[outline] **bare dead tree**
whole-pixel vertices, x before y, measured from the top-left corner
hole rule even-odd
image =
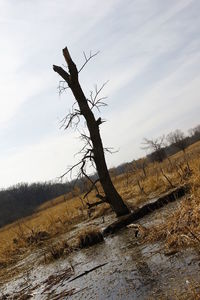
[[[160,163],[167,157],[164,147],[165,145],[165,137],[164,135],[160,137],[153,140],[147,139],[145,137],[143,144],[144,146],[141,148],[143,149],[152,151],[151,156],[152,159]],[[160,171],[163,176],[168,182],[172,188],[174,187],[171,181],[168,176],[164,173],[163,169],[160,165]]]
[[[164,147],[165,136],[164,135],[155,139],[150,139],[144,138],[143,142],[142,143],[143,146],[141,148],[144,150],[150,150],[151,152],[151,158],[153,161],[162,162],[166,157],[166,153]]]
[[[178,150],[183,151],[185,161],[187,165],[188,171],[188,172],[192,172],[191,171],[187,157],[186,153],[186,149],[188,146],[188,140],[184,133],[179,129],[178,129],[173,132],[169,133],[166,138],[168,142],[170,145],[174,145]]]
[[[190,136],[195,136],[196,134],[199,138],[200,136],[200,124],[196,126],[195,127],[188,130]]]
[[[168,134],[166,138],[169,144],[172,145],[173,145],[180,150],[182,150],[185,154],[185,150],[187,147],[188,146],[187,139],[184,134],[181,130],[178,129]]]
[[[85,61],[82,67],[78,70],[70,55],[67,47],[63,49],[63,53],[68,69],[67,71],[61,67],[54,65],[53,70],[60,75],[66,84],[66,86],[61,85],[61,91],[66,90],[66,88],[70,88],[76,100],[69,114],[64,118],[63,123],[66,129],[72,126],[77,127],[82,116],[85,118],[89,134],[82,134],[81,138],[86,142],[80,152],[82,155],[82,159],[75,165],[70,168],[63,176],[72,172],[74,168],[79,167],[79,176],[85,176],[91,183],[91,189],[95,187],[98,197],[109,203],[112,208],[115,212],[117,216],[128,214],[129,210],[115,188],[111,180],[107,167],[105,159],[105,150],[110,151],[108,148],[104,149],[100,134],[100,126],[104,121],[100,118],[96,119],[93,112],[95,107],[98,111],[102,106],[106,106],[104,97],[100,97],[99,95],[105,84],[102,85],[99,89],[95,86],[95,91],[90,93],[90,97],[88,100],[86,97],[79,82],[79,73],[85,66],[97,53],[94,54],[90,53],[88,57],[84,52]],[[96,167],[99,176],[97,180],[93,181],[87,174],[87,165],[88,163]],[[97,186],[97,182],[100,182],[106,196],[100,194]]]

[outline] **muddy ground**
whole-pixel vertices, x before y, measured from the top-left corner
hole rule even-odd
[[[196,299],[198,292],[200,293],[199,283],[200,281],[200,257],[194,250],[188,249],[169,256],[165,256],[162,243],[149,244],[143,243],[142,233],[135,237],[135,228],[126,228],[117,233],[106,238],[103,242],[88,248],[74,251],[67,256],[54,261],[50,263],[44,263],[44,256],[46,248],[42,247],[34,251],[15,265],[5,270],[5,274],[0,280],[0,299],[54,299],[157,299]],[[157,223],[162,222],[164,218],[177,208],[181,200],[170,204],[143,218],[139,223],[147,228],[151,225]],[[59,240],[69,240],[76,236],[79,231],[90,226],[96,226],[102,229],[112,222],[114,218],[113,214],[105,217],[105,222],[100,218],[90,221],[85,221],[79,224],[70,232],[59,237]],[[6,274],[13,274],[9,280]],[[52,243],[56,242],[55,238]]]

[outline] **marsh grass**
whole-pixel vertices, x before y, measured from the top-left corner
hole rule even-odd
[[[80,235],[77,236],[78,246],[80,248],[85,248],[91,246],[92,246],[103,241],[104,239],[102,232],[99,229],[95,228],[91,228],[86,230],[85,230],[78,234]]]
[[[146,167],[146,177],[142,169],[136,169],[128,174],[128,181],[126,173],[118,176],[111,176],[114,184],[124,200],[133,210],[139,206],[143,205],[148,199],[157,197],[162,193],[167,191],[171,188],[168,182],[160,170],[161,166],[164,173],[175,187],[187,182],[191,187],[190,195],[183,201],[178,209],[156,226],[152,226],[147,237],[149,241],[163,240],[167,248],[193,246],[200,250],[200,152],[200,142],[199,142],[187,148],[186,154],[192,173],[187,173],[187,166],[181,151],[170,158],[170,162],[166,159],[162,164],[154,163],[149,163]],[[84,220],[88,219],[88,214],[87,205],[81,199],[82,195],[73,196],[72,194],[67,194],[56,198],[41,205],[34,214],[4,227],[0,229],[0,269],[9,264],[17,260],[29,249],[35,247],[40,247],[42,242],[46,245],[51,244],[52,237],[57,237],[61,234],[70,231],[74,225]],[[106,203],[97,207],[90,213],[90,218],[96,218],[112,211]],[[87,200],[91,203],[95,201],[95,192],[91,192]],[[39,232],[47,232],[45,240],[39,240]]]
[[[200,173],[199,166],[200,162],[199,159],[193,159],[190,163],[193,172],[188,181],[190,185],[190,192],[179,205],[178,208],[159,224],[151,227],[150,233],[148,237],[148,241],[155,242],[153,241],[163,240],[165,244],[166,248],[166,253],[173,251],[173,249],[179,250],[183,249],[187,247],[195,247],[200,253]]]
[[[45,250],[44,257],[44,263],[48,263],[58,259],[69,254],[70,253],[74,250],[69,244],[67,241],[60,241],[62,242],[57,242],[57,243],[53,245],[49,245]]]

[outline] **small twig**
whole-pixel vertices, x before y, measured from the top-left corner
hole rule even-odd
[[[66,81],[62,80],[61,81],[60,79],[59,84],[57,88],[59,91],[59,96],[69,88],[70,87],[66,85]]]
[[[92,54],[91,50],[89,55],[88,57],[84,51],[83,53],[85,60],[84,64],[82,66],[79,70],[78,73],[80,73],[89,61],[93,58],[98,55],[100,51],[95,52],[97,53]]]
[[[110,154],[113,154],[119,152],[119,150],[113,150],[112,151],[113,147],[104,147],[104,152],[106,152]]]
[[[65,173],[64,173],[59,177],[62,181],[62,178],[73,171],[73,169],[82,163],[82,161],[79,161],[78,163],[69,168],[68,169]]]
[[[98,179],[100,178],[97,179],[93,182],[90,178],[90,181],[92,184],[88,192],[84,195],[83,199],[84,199],[90,194],[94,187],[97,191],[98,192],[99,192],[97,187],[96,186],[97,182],[101,181]]]
[[[81,111],[73,107],[76,105],[73,105],[72,107],[72,111],[71,111],[61,120],[62,126],[61,124],[60,128],[68,129],[71,125],[72,129],[74,127],[76,129],[80,121]],[[76,104],[75,102],[74,104]]]
[[[94,107],[95,108],[100,112],[100,107],[107,106],[107,105],[103,100],[107,99],[107,97],[103,97],[99,98],[99,95],[105,86],[108,82],[107,80],[105,83],[104,82],[100,88],[98,88],[96,84],[94,90],[94,94],[93,96],[93,91],[90,92],[90,99],[87,99],[87,100],[91,107],[90,106],[91,111]]]

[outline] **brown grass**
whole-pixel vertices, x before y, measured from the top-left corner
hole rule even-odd
[[[185,198],[174,213],[168,216],[168,218],[164,219],[162,223],[151,228],[148,238],[149,241],[153,241],[164,240],[166,248],[166,253],[169,253],[180,250],[186,247],[195,247],[200,252],[200,158],[193,158],[190,162],[191,169],[193,170],[191,177],[187,180],[190,185],[191,189],[190,194],[187,196]]]
[[[171,157],[172,167],[166,159],[162,164],[154,163],[149,163],[146,169],[147,177],[144,177],[144,172],[140,170],[127,174],[112,177],[115,186],[123,198],[131,208],[135,208],[143,204],[149,198],[155,197],[166,191],[170,188],[169,183],[159,170],[162,166],[164,173],[176,187],[181,183],[188,182],[191,186],[191,195],[182,204],[180,209],[158,226],[152,227],[149,237],[150,241],[162,239],[169,248],[191,245],[199,248],[200,242],[200,171],[200,142],[199,142],[187,148],[187,156],[192,172],[191,176],[187,174],[186,165],[184,158],[181,152],[178,153]],[[48,240],[42,241],[35,243],[27,243],[27,238],[31,236],[36,236],[40,232],[46,232],[49,238],[70,230],[74,224],[88,218],[88,213],[86,205],[80,200],[79,196],[74,197],[70,194],[58,197],[41,205],[32,216],[22,219],[14,223],[0,229],[0,267],[18,259],[23,254],[31,247],[38,247],[42,243],[48,243]],[[105,204],[97,207],[92,214],[92,218],[98,217],[110,211],[109,205]],[[89,203],[95,201],[95,194],[93,191],[88,198]]]
[[[91,246],[103,241],[104,240],[102,232],[96,228],[91,228],[87,230],[85,230],[82,232],[77,236],[78,244],[79,248],[83,248]]]
[[[44,254],[44,263],[48,263],[54,260],[56,260],[64,256],[65,255],[67,255],[73,251],[73,248],[65,241],[61,241],[63,242],[57,242],[57,243],[53,245],[49,245],[47,248],[45,253]]]

